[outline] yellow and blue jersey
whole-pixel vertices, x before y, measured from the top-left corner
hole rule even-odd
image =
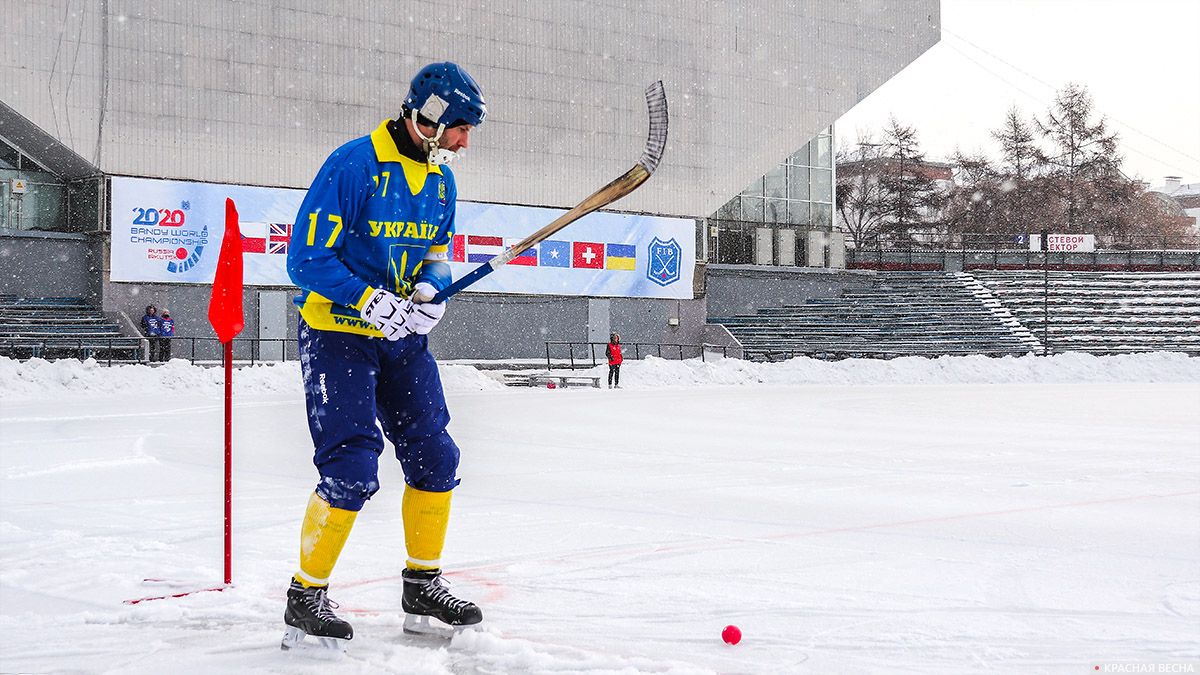
[[[452,172],[446,167],[419,162],[401,154],[385,121],[369,135],[349,142],[333,152],[317,174],[300,208],[288,248],[288,270],[291,280],[303,290],[296,300],[303,318],[311,328],[378,336],[382,334],[359,316],[359,309],[377,288],[407,297],[416,281],[430,281],[440,289],[448,284],[448,273],[421,275],[422,267],[444,267],[454,228],[456,188]]]

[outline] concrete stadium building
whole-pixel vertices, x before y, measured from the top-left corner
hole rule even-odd
[[[132,318],[149,302],[170,307],[183,336],[207,336],[207,284],[114,280],[111,273],[114,176],[208,184],[305,189],[330,151],[397,115],[413,72],[430,61],[453,60],[463,65],[484,88],[490,114],[455,171],[460,199],[486,205],[565,209],[633,166],[646,139],[644,87],[662,79],[672,115],[664,163],[644,187],[611,207],[615,212],[688,219],[694,236],[693,284],[686,298],[664,299],[601,294],[463,293],[431,339],[436,354],[452,358],[506,358],[543,356],[546,340],[601,341],[614,329],[630,341],[692,345],[724,339],[705,318],[797,297],[827,294],[863,278],[843,269],[833,228],[832,122],[937,42],[940,32],[938,0],[837,2],[547,2],[284,2],[213,0],[189,2],[31,0],[6,8],[0,78],[0,292],[20,296],[83,296],[133,329]],[[294,337],[296,317],[288,304],[295,289],[271,284],[246,287],[246,337]]]

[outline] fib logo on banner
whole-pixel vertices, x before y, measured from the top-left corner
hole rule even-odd
[[[681,279],[681,268],[682,248],[674,238],[664,241],[655,237],[648,247],[649,264],[647,268],[647,278],[657,284],[665,287]]]

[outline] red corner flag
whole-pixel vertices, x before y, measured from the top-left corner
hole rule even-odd
[[[227,198],[225,230],[212,289],[208,315],[209,320],[219,340],[223,343],[229,342],[244,329],[244,319],[242,299],[243,293],[243,267],[242,244],[238,221],[238,214],[232,199]]]
[[[238,224],[238,216],[233,200],[227,197],[225,230],[213,283],[208,316],[218,338],[223,344],[223,355],[225,375],[225,424],[224,435],[225,457],[224,552],[224,582],[227,587],[232,583],[232,471],[232,339],[244,329],[242,240]]]

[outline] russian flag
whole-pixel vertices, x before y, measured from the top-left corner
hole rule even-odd
[[[467,262],[478,263],[482,263],[487,262],[504,251],[504,247],[503,237],[499,237],[472,235],[467,235]]]
[[[610,243],[606,245],[607,268],[617,270],[634,270],[636,266],[636,248],[634,245]]]
[[[537,246],[530,248],[511,260],[509,264],[529,266],[538,266],[538,255]],[[506,250],[513,248],[516,244],[520,243],[523,239],[506,239],[505,245]]]

